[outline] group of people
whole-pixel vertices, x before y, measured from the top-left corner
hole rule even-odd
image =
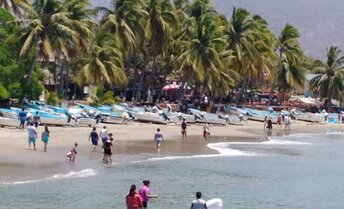
[[[291,117],[287,115],[284,115],[280,113],[277,117],[277,125],[281,128],[283,124],[285,130],[290,130],[291,122]],[[264,129],[267,128],[268,130],[272,130],[273,127],[272,126],[273,122],[271,117],[265,116],[264,121]]]
[[[93,129],[89,136],[89,139],[87,140],[91,141],[93,147],[92,151],[95,152],[98,145],[99,138],[101,138],[102,142],[103,153],[103,162],[106,164],[112,164],[113,143],[113,134],[108,132],[105,125],[103,127],[99,134],[97,132],[96,127],[93,127]]]
[[[184,117],[182,120],[181,127],[181,129],[182,139],[186,139],[187,133],[187,123]],[[203,136],[205,140],[210,134],[210,127],[208,123],[205,123],[203,127]]]
[[[155,194],[151,194],[150,191],[150,181],[148,180],[144,180],[143,183],[138,192],[136,192],[136,186],[135,184],[131,185],[129,192],[126,197],[126,201],[127,209],[146,209],[148,205],[148,202],[150,198],[155,198],[159,197]]]
[[[36,139],[38,138],[37,129],[37,128],[33,122],[32,121],[29,125],[28,129],[27,127],[28,133],[28,146],[29,150],[31,149],[31,145],[33,145],[33,149],[36,150]],[[44,130],[41,134],[41,139],[44,144],[43,152],[47,152],[47,146],[49,139],[50,133],[49,129],[47,125],[45,125]]]
[[[148,202],[150,198],[155,198],[159,197],[155,194],[151,194],[150,189],[150,181],[148,180],[144,180],[142,186],[140,187],[138,193],[136,190],[137,188],[135,184],[131,185],[128,193],[126,196],[126,203],[127,209],[146,209],[148,206]],[[191,209],[207,209],[206,202],[206,201],[201,198],[202,196],[201,192],[196,192],[196,199],[194,199],[191,203]]]

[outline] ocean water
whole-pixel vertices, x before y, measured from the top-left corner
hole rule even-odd
[[[248,143],[242,142],[230,142],[208,143],[208,148],[218,152],[214,154],[183,155],[171,153],[167,155],[143,153],[127,156],[117,156],[117,164],[110,166],[105,166],[100,163],[95,166],[85,165],[74,166],[62,173],[40,177],[30,176],[19,181],[8,181],[0,183],[0,209],[19,209],[23,208],[40,209],[61,209],[65,208],[82,209],[104,208],[125,209],[125,196],[131,184],[136,184],[140,186],[143,179],[149,179],[151,183],[151,192],[158,194],[158,198],[149,200],[149,209],[180,209],[189,208],[196,192],[201,190],[204,199],[221,198],[224,204],[224,209],[342,209],[344,202],[344,141],[343,133],[330,132],[322,134],[299,134],[281,137],[271,137],[269,141]]]

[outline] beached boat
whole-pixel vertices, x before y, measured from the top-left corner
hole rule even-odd
[[[319,123],[324,123],[325,121],[325,116],[323,114],[315,113],[303,112],[296,110],[292,110],[291,113],[294,119],[308,122]]]
[[[0,126],[5,126],[18,127],[19,125],[19,120],[17,119],[2,117],[0,117]]]
[[[40,118],[40,122],[41,124],[56,125],[61,125],[65,126],[70,125],[74,125],[73,123],[69,123],[68,117],[64,114],[52,112],[48,112],[43,110],[30,108],[25,108],[25,111],[27,111],[27,118],[32,121],[33,117],[36,113],[37,111]],[[12,107],[9,109],[19,112],[22,110],[20,108]]]
[[[188,110],[193,114],[195,118],[195,122],[202,123],[217,124],[221,125],[225,125],[229,122],[225,120],[227,119],[219,118],[218,114],[209,113],[198,110],[197,109],[189,108]]]
[[[8,108],[0,108],[0,116],[7,118],[16,119],[18,120],[18,117],[19,111]]]
[[[96,119],[90,117],[87,112],[84,111],[79,108],[71,107],[67,110],[68,115],[72,118],[70,119],[72,119],[76,121],[75,125],[82,126],[80,125],[93,126],[97,124],[97,123]]]

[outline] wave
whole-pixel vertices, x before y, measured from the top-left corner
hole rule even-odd
[[[218,152],[218,154],[191,155],[187,156],[173,156],[153,157],[139,161],[133,161],[130,163],[137,163],[157,161],[179,160],[182,159],[204,158],[221,157],[243,157],[258,156],[262,156],[266,154],[255,153],[257,152],[242,151],[238,150],[237,150],[231,147],[231,145],[265,146],[283,145],[311,145],[311,143],[297,141],[293,141],[282,139],[279,136],[278,139],[275,139],[271,138],[267,141],[259,142],[229,142],[211,143],[207,144],[207,147]]]
[[[297,141],[281,140],[271,140],[267,141],[261,142],[262,145],[311,145],[311,143],[301,142]]]
[[[50,176],[46,178],[35,180],[18,181],[10,182],[3,182],[2,185],[18,185],[35,183],[45,181],[57,179],[65,179],[78,178],[82,178],[89,177],[97,175],[97,172],[93,169],[85,169],[77,172],[71,171],[69,173],[63,174],[56,174],[52,176]]]

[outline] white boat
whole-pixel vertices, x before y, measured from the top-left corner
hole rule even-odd
[[[325,121],[325,117],[321,114],[312,113],[306,112],[307,113],[303,112],[297,110],[293,110],[292,109],[291,114],[296,120],[306,121],[307,122],[320,123],[324,123]]]
[[[167,124],[169,121],[170,120],[166,120],[163,116],[158,113],[144,112],[132,112],[132,114],[135,120],[138,121],[143,122],[147,122],[163,124]]]
[[[13,110],[9,108],[0,108],[0,116],[7,118],[18,119],[18,114],[19,112],[15,110]]]
[[[10,118],[4,117],[0,117],[0,126],[5,126],[18,127],[19,125],[19,120],[17,119]]]
[[[196,109],[189,108],[189,111],[193,114],[195,118],[195,122],[204,123],[214,124],[225,125],[227,124],[227,121],[225,119],[221,118],[216,114],[204,112]]]

